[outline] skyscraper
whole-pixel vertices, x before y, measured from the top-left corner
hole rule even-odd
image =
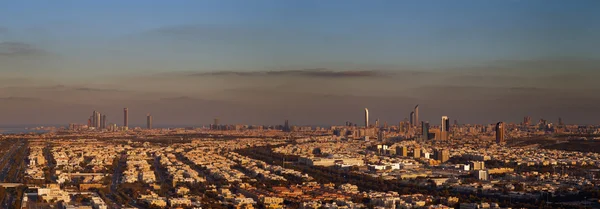
[[[128,108],[124,108],[124,121],[123,125],[124,127],[128,127]]]
[[[214,118],[213,127],[212,129],[214,130],[218,130],[219,128],[219,119],[218,118]]]
[[[419,105],[416,105],[414,109],[415,124],[418,125],[419,125],[420,121],[419,120]]]
[[[149,114],[147,114],[147,129],[152,129],[152,116]]]
[[[100,129],[101,123],[101,114],[100,112],[96,112],[96,115],[95,120],[96,120],[95,125],[96,123],[95,127],[96,129]]]
[[[285,132],[289,132],[291,130],[289,125],[289,121],[287,120],[285,120],[283,130]]]
[[[505,140],[505,136],[504,135],[505,130],[504,123],[502,122],[498,122],[496,125],[495,132],[496,130],[496,143],[500,144],[501,142],[502,144]]]
[[[107,123],[106,119],[106,115],[102,115],[100,128],[103,129],[107,128],[106,127],[106,121]]]
[[[369,112],[367,108],[365,108],[365,127],[368,128],[369,126]]]
[[[414,119],[414,115],[415,115],[413,110],[410,114],[410,125],[412,126],[416,126],[416,121]]]
[[[447,140],[450,128],[450,124],[448,116],[442,116],[441,125],[441,133],[440,131],[441,136],[440,139],[443,140]]]
[[[92,127],[96,128],[97,126],[96,119],[97,113],[98,112],[94,110],[92,116]]]
[[[424,122],[426,121],[422,122],[422,134],[421,139],[424,140],[428,140],[429,138],[429,122]]]

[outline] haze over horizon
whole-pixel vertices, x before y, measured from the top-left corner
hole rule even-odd
[[[159,2],[110,0],[99,2],[66,1],[6,2],[0,9],[0,126],[19,124],[55,124],[84,123],[94,109],[108,115],[108,122],[122,124],[122,108],[129,107],[131,124],[144,124],[146,113],[152,113],[155,125],[208,125],[215,117],[225,124],[281,124],[287,119],[293,124],[309,125],[342,124],[347,121],[361,124],[364,107],[369,108],[372,121],[376,119],[394,125],[408,116],[414,105],[420,104],[420,118],[437,125],[443,114],[462,123],[521,122],[524,116],[531,116],[536,122],[540,117],[555,122],[559,116],[568,124],[599,124],[600,88],[600,46],[599,1],[588,0],[569,2],[549,0],[518,1],[352,1],[278,1],[274,0],[242,1],[177,1]]]

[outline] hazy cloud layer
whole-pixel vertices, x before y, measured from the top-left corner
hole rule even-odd
[[[384,73],[380,71],[369,70],[357,71],[335,71],[322,68],[317,69],[313,69],[291,70],[269,71],[252,71],[248,72],[238,71],[220,71],[197,73],[191,75],[198,76],[224,76],[228,75],[241,76],[298,76],[313,77],[334,78],[357,77],[374,77],[383,75]]]
[[[560,117],[571,123],[597,123],[595,115],[600,114],[600,96],[594,93],[600,91],[600,73],[593,71],[596,62],[587,60],[581,63],[566,64],[562,62],[551,64],[539,64],[544,62],[507,62],[491,63],[484,70],[474,70],[470,67],[449,69],[413,70],[386,68],[382,70],[362,70],[358,68],[320,68],[292,70],[221,71],[171,72],[143,75],[113,76],[72,81],[46,81],[47,85],[41,85],[39,78],[10,77],[0,89],[0,114],[11,116],[14,120],[1,123],[29,123],[33,117],[36,123],[51,123],[59,119],[59,123],[84,122],[93,109],[108,114],[110,122],[120,122],[122,107],[129,107],[133,115],[132,121],[138,124],[144,124],[144,114],[153,113],[157,124],[197,125],[208,124],[215,116],[225,123],[277,124],[288,118],[294,124],[342,124],[346,121],[358,122],[362,120],[362,108],[369,107],[372,118],[394,124],[406,118],[415,104],[420,104],[422,118],[437,124],[441,115],[446,115],[463,123],[492,123],[496,121],[519,122],[525,115],[553,120]],[[522,73],[513,69],[535,69],[535,73]],[[573,66],[568,70],[553,70],[567,66]]]
[[[0,56],[26,56],[37,55],[41,55],[45,53],[44,51],[33,46],[29,44],[20,42],[0,42]]]

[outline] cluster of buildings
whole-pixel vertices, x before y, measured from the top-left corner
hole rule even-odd
[[[33,141],[29,143],[29,151],[28,162],[27,167],[25,171],[27,177],[31,179],[38,180],[45,180],[44,168],[46,167],[46,161],[44,153],[45,142],[41,141]]]
[[[156,182],[155,171],[151,168],[151,164],[148,162],[155,160],[143,149],[131,149],[127,150],[127,154],[126,167],[122,174],[122,178],[121,182],[126,183],[136,183],[134,182],[152,183]]]
[[[48,141],[52,147],[51,148],[50,154],[56,163],[53,168],[58,183],[63,184],[61,183],[71,182],[75,179],[81,179],[82,182],[87,183],[102,183],[104,179],[111,174],[113,165],[115,160],[118,156],[118,153],[122,152],[125,148],[121,146],[107,145],[106,143],[92,139],[81,139],[79,140],[57,141]]]

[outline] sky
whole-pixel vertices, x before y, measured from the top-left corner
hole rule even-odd
[[[559,116],[567,123],[598,124],[600,79],[600,12],[600,2],[593,0],[568,1],[530,0],[479,1],[475,0],[379,1],[350,0],[340,1],[219,0],[125,1],[66,1],[5,1],[0,8],[0,125],[84,123],[94,110],[106,113],[109,122],[122,124],[122,108],[129,107],[131,123],[143,125],[147,113],[153,114],[155,125],[176,125],[197,126],[211,123],[214,117],[228,124],[281,124],[285,119],[297,125],[331,125],[362,121],[364,107],[369,108],[372,119],[395,124],[407,117],[416,104],[420,105],[420,118],[436,124],[444,114],[463,123],[521,122],[524,116],[556,122]]]

